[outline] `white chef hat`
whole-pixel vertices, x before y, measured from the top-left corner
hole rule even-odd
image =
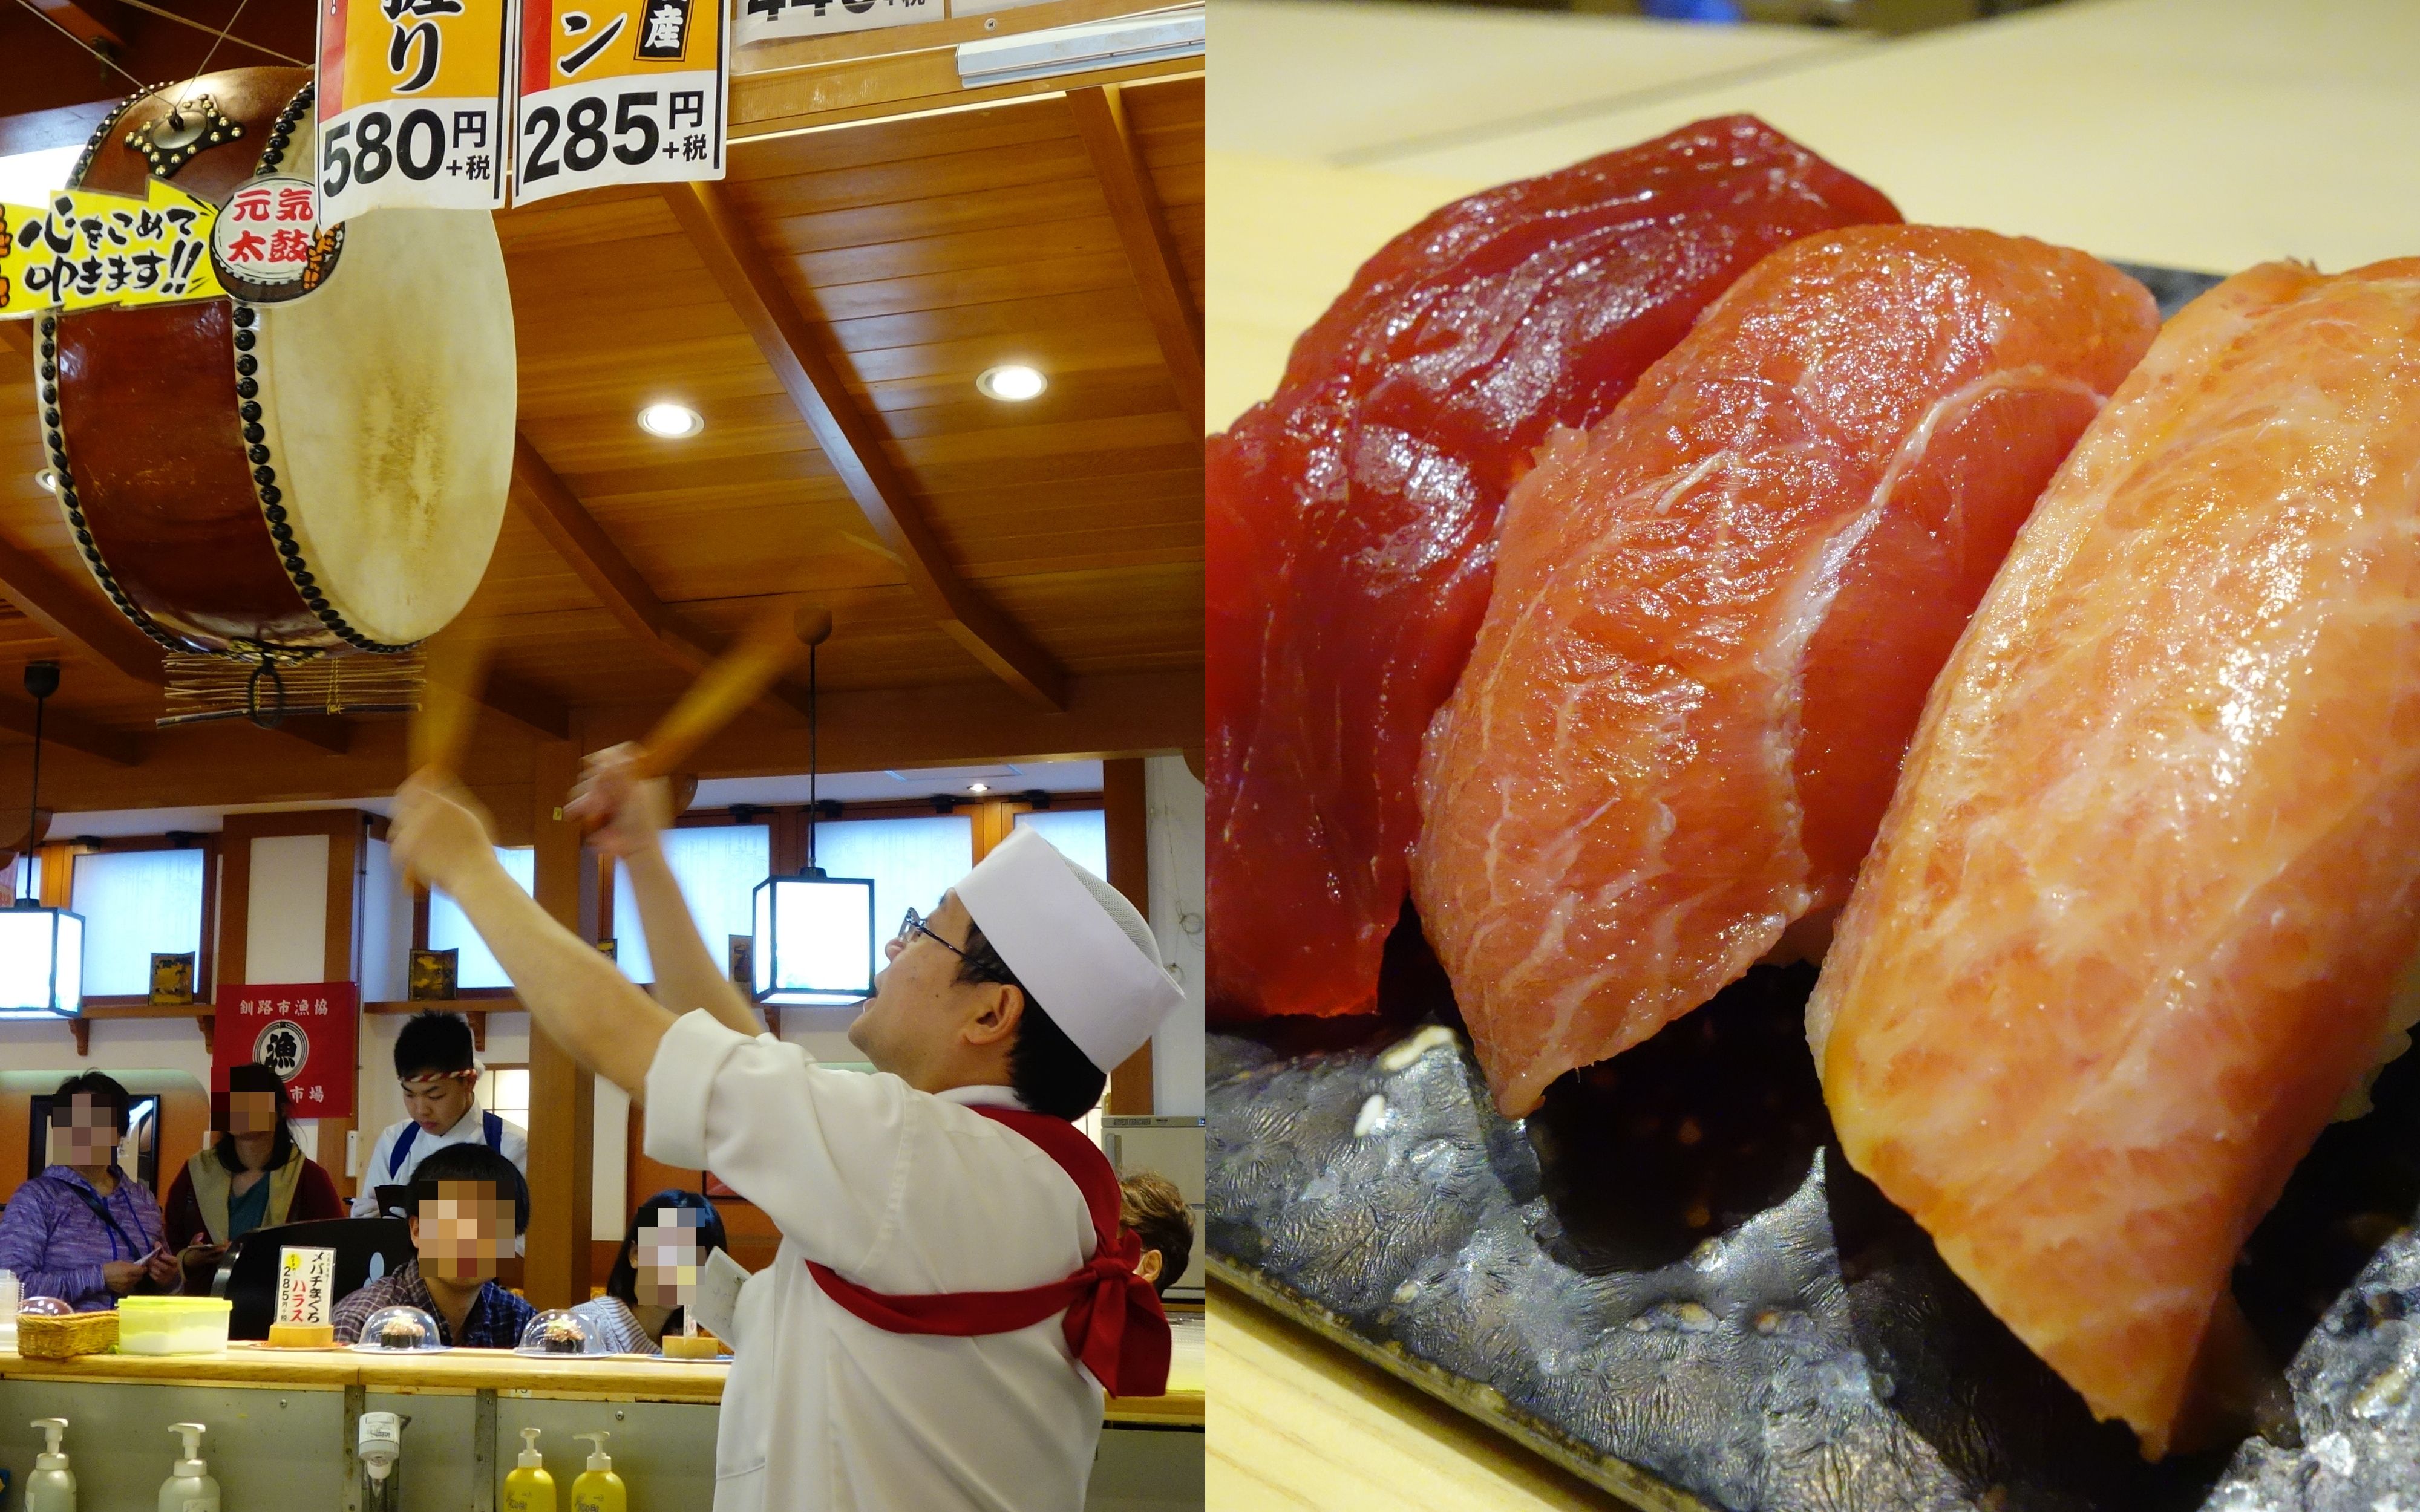
[[[1109,1072],[1148,1041],[1166,1014],[1183,999],[1182,991],[1159,964],[1157,942],[1140,913],[1108,883],[1069,860],[1032,827],[1019,825],[962,880],[954,890],[989,944],[1053,1021],[1097,1068]]]

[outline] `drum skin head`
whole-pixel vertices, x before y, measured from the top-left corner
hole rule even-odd
[[[286,489],[286,508],[303,559],[344,622],[368,640],[390,644],[417,643],[460,612],[485,573],[502,525],[516,439],[516,339],[509,288],[492,217],[483,211],[388,209],[349,221],[342,255],[325,286],[303,298],[257,309],[261,425]],[[307,126],[297,136],[295,162],[311,162]]]

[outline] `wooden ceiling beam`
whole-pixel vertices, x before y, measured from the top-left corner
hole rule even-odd
[[[39,556],[0,539],[0,593],[52,638],[79,656],[107,667],[129,679],[155,687],[165,685],[165,674],[158,647],[103,601],[69,581]]]
[[[40,715],[43,744],[59,746],[94,756],[120,766],[135,766],[142,761],[142,743],[131,733],[101,725],[63,710],[45,708]],[[31,738],[35,732],[37,708],[31,699],[0,699],[0,728]]]
[[[516,434],[514,474],[524,513],[611,613],[641,643],[692,676],[706,669],[719,655],[716,640],[690,627],[680,614],[658,596],[587,509],[524,436]],[[526,694],[503,694],[501,690],[485,701],[514,718],[532,722],[504,703],[521,703],[523,712],[534,712]],[[809,708],[803,691],[783,683],[768,694],[804,716]],[[568,737],[569,713],[561,715],[561,738]]]
[[[545,738],[558,741],[571,738],[571,714],[568,703],[545,689],[504,671],[489,668],[478,701],[483,706]]]
[[[663,185],[662,193],[696,250],[805,421],[818,446],[885,547],[898,557],[918,597],[941,628],[1031,704],[1051,712],[1066,707],[1066,672],[1008,617],[966,584],[952,566],[931,524],[884,450],[882,436],[855,403],[721,182]]]
[[[29,320],[8,319],[0,321],[0,346],[23,357],[30,357],[32,348],[31,337],[28,333]]]
[[[1065,97],[1104,195],[1183,409],[1199,430],[1204,400],[1202,320],[1186,270],[1142,157],[1118,85],[1072,88]]]
[[[31,0],[35,8],[87,47],[98,45],[122,51],[125,44],[110,28],[74,0]]]
[[[638,640],[672,663],[693,674],[714,659],[711,648],[682,627],[675,611],[657,595],[595,518],[525,436],[517,435],[513,471],[526,516],[610,612]]]

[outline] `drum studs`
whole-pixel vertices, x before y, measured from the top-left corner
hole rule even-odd
[[[261,409],[256,403],[247,402],[240,407],[239,412],[241,419],[247,422],[257,421],[261,415]]]
[[[272,523],[271,529],[271,537],[281,543],[292,541],[292,528],[281,519]]]
[[[271,468],[266,466],[255,467],[254,476],[256,483],[265,485],[273,482],[275,475]]]
[[[241,434],[247,441],[256,443],[264,440],[265,432],[262,426],[256,424],[247,424],[242,427]]]
[[[45,374],[46,380],[41,392],[42,402],[46,405],[55,405],[57,393],[54,383],[48,381],[50,375]]]
[[[55,363],[45,361],[40,364],[39,375],[46,381],[54,380],[56,376]]]
[[[54,409],[47,409],[44,412],[44,421],[46,424],[54,427],[59,424],[59,412]]]
[[[235,307],[231,318],[237,327],[250,327],[256,318],[256,312],[250,305],[239,304]]]
[[[266,517],[274,527],[283,525],[287,517],[286,512],[280,505],[271,504],[264,511]]]
[[[282,491],[273,486],[263,486],[258,490],[259,496],[265,504],[274,507],[282,497]]]
[[[270,457],[269,450],[263,445],[256,443],[249,447],[247,455],[254,463],[266,464]]]
[[[246,354],[239,356],[236,363],[236,369],[240,376],[249,377],[256,371],[257,359]]]
[[[240,330],[235,332],[233,343],[238,350],[247,352],[256,344],[256,338],[253,332],[247,330]]]
[[[237,385],[237,391],[240,396],[248,399],[257,394],[257,382],[250,378],[242,378]]]

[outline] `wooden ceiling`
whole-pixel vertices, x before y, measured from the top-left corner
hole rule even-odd
[[[521,782],[535,745],[637,732],[770,596],[800,593],[831,609],[837,628],[821,654],[827,768],[1199,748],[1203,639],[1201,364],[1203,82],[1199,60],[1011,85],[967,109],[946,43],[982,22],[937,23],[909,53],[896,31],[742,49],[735,74],[735,141],[724,183],[578,194],[498,215],[518,323],[520,456],[506,522],[474,607],[498,624],[497,668],[473,780]],[[0,325],[0,795],[20,792],[31,711],[19,669],[37,658],[64,664],[49,728],[66,748],[45,763],[45,808],[360,796],[400,777],[397,720],[315,721],[277,734],[227,724],[158,732],[157,655],[111,610],[81,569],[53,499],[43,491],[24,325]],[[760,710],[704,766],[716,774],[802,768],[803,701],[796,685]],[[975,376],[1001,362],[1028,362],[1049,376],[1044,396],[1011,406],[979,394]],[[0,123],[0,150],[21,150],[92,118],[84,105]],[[1057,0],[1001,15],[1018,30],[1137,8],[1107,0]],[[669,441],[640,431],[636,412],[660,399],[700,410],[703,433]],[[0,23],[0,54],[23,28]]]

